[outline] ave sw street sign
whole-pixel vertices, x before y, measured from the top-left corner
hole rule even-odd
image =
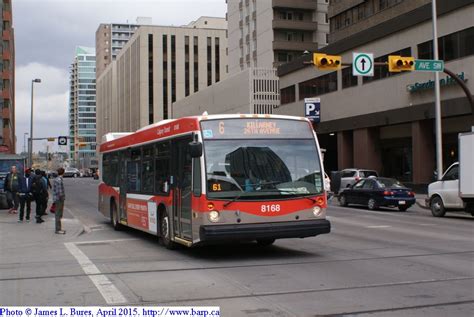
[[[373,53],[358,53],[354,52],[353,55],[353,61],[352,68],[353,76],[374,76],[374,62]]]
[[[415,61],[415,71],[437,72],[441,72],[444,71],[444,61],[442,60],[422,60],[418,59],[416,60]]]

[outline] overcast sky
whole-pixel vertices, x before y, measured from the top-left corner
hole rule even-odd
[[[13,0],[13,25],[15,32],[16,68],[16,122],[17,152],[22,152],[24,133],[29,133],[30,113],[31,80],[40,77],[43,83],[35,84],[34,113],[34,137],[56,137],[60,135],[68,135],[67,113],[68,109],[68,68],[73,60],[75,47],[79,45],[95,47],[95,32],[100,23],[135,23],[137,17],[151,17],[155,25],[185,25],[201,16],[211,16],[224,17],[226,10],[225,0]],[[46,149],[47,142],[36,141],[35,151]]]

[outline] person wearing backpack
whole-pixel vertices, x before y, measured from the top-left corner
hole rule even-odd
[[[47,197],[47,188],[43,179],[41,171],[42,170],[36,169],[35,174],[33,178],[31,191],[36,204],[36,223],[41,223],[45,221],[41,218],[44,214],[44,209],[45,197]]]
[[[56,177],[53,183],[53,202],[56,206],[55,215],[55,234],[64,234],[67,232],[62,229],[61,218],[62,220],[64,206],[65,196],[65,192],[63,180],[64,169],[60,167],[57,171],[58,173],[58,177]]]

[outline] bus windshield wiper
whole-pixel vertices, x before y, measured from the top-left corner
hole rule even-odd
[[[304,195],[301,195],[293,190],[288,190],[275,188],[274,190],[267,190],[265,191],[271,192],[275,192],[286,193],[291,194],[296,197],[300,197],[305,198],[313,202],[314,203],[316,203],[316,200],[303,194]]]
[[[231,200],[230,200],[223,205],[225,207],[238,200],[238,199],[242,197],[242,195],[246,192],[242,192]]]

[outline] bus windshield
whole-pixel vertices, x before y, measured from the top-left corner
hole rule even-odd
[[[323,192],[321,167],[318,153],[314,139],[246,139],[222,140],[215,139],[204,141],[208,198],[230,199],[238,196],[241,199],[265,199],[271,196],[286,197],[302,196],[319,194]]]

